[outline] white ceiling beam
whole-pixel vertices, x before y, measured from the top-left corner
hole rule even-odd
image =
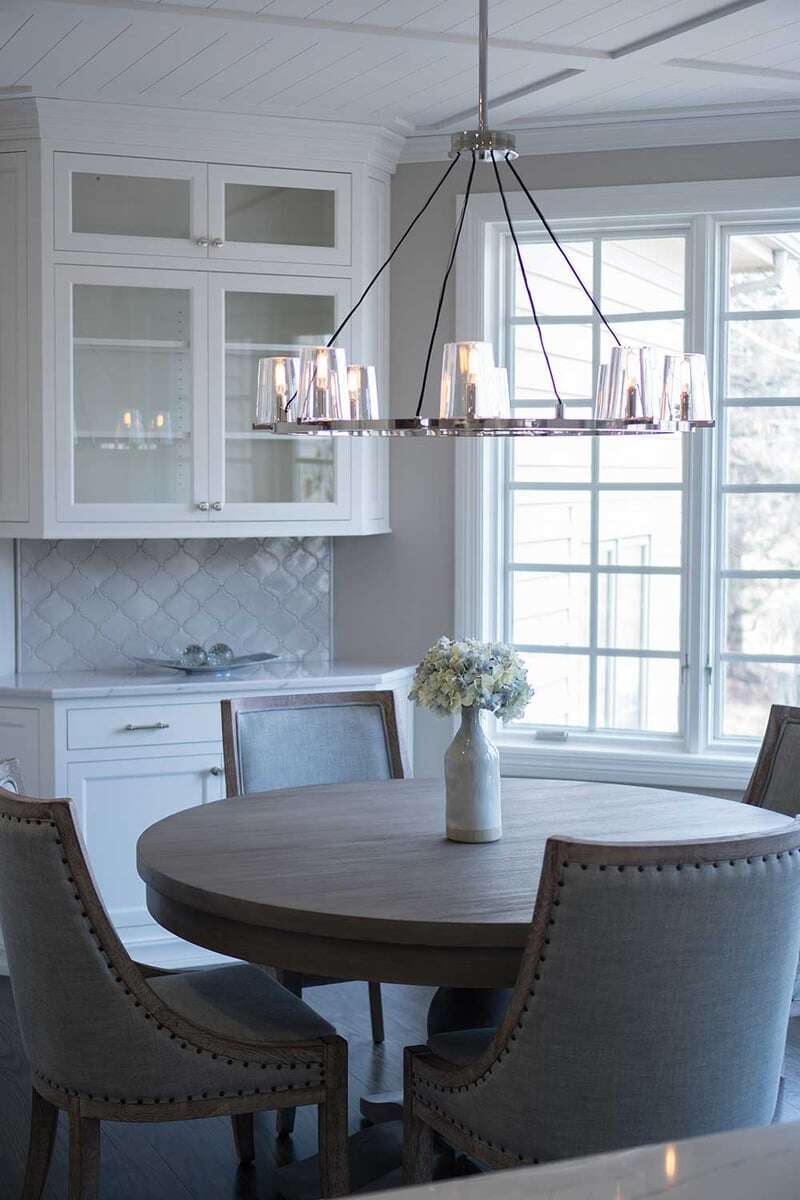
[[[277,28],[300,29],[310,32],[325,32],[438,44],[477,46],[477,37],[465,33],[430,31],[372,24],[305,18],[263,12],[253,13],[217,5],[212,8],[169,2],[159,3],[154,0],[44,0],[48,5],[59,4],[78,9],[83,8],[117,9],[130,13],[155,13],[221,22],[232,21]],[[552,43],[496,37],[488,39],[492,50],[524,51],[580,60],[608,61],[612,56],[609,52],[581,46],[568,46]],[[764,0],[747,0],[752,3]]]
[[[761,78],[766,81],[777,79],[800,80],[800,71],[779,68],[757,67],[741,64],[702,60],[674,58],[666,61],[665,65],[691,70],[706,72],[740,75]]]
[[[703,14],[699,15],[617,48],[610,53],[611,60],[617,60],[661,44],[667,41],[706,25],[714,23],[766,2],[766,0],[732,0],[732,2]]]

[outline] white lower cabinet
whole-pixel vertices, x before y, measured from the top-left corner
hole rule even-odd
[[[94,762],[72,762],[67,767],[68,792],[73,801],[97,885],[112,920],[123,938],[140,958],[145,957],[147,944],[163,941],[163,932],[151,919],[146,909],[144,885],[136,870],[135,849],[138,838],[148,826],[176,812],[223,798],[225,793],[222,755],[218,752],[172,756],[154,751],[149,756]]]

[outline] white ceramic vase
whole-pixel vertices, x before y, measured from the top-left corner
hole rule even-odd
[[[497,749],[484,732],[481,722],[481,711],[476,705],[461,708],[462,717],[460,727],[445,754],[446,830],[448,839],[459,842],[479,843],[497,841],[502,833],[499,756]]]

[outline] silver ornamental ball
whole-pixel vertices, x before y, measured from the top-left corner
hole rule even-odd
[[[208,652],[208,663],[211,665],[223,665],[231,662],[234,656],[232,648],[224,643],[217,643],[210,648]]]
[[[208,665],[208,656],[204,648],[197,644],[190,644],[183,652],[181,656],[181,661],[184,666],[199,667]]]

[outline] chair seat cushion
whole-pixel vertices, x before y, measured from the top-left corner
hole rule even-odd
[[[302,1041],[334,1033],[334,1028],[305,1003],[293,995],[259,967],[242,964],[152,977],[148,981],[150,986],[168,1006],[181,1016],[220,1037],[249,1043]]]
[[[429,1047],[439,1056],[457,1065],[468,1065],[477,1059],[488,1047],[497,1031],[493,1028],[460,1030],[432,1035],[428,1041]]]

